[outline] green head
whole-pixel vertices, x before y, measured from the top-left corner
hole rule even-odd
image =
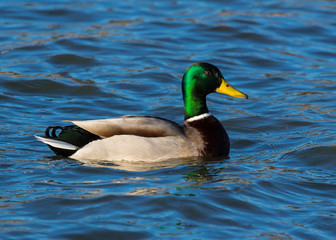
[[[211,64],[204,62],[199,62],[192,65],[188,68],[184,74],[182,81],[182,87],[183,97],[185,109],[185,119],[187,119],[204,113],[208,113],[209,111],[206,104],[206,96],[213,92],[217,92],[240,98],[248,98],[247,95],[237,90],[225,81],[219,69],[215,66]]]

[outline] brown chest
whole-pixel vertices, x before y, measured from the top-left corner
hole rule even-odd
[[[210,115],[203,118],[192,121],[186,121],[186,128],[189,128],[191,132],[198,135],[197,138],[198,143],[197,143],[200,156],[207,156],[211,157],[222,156],[228,156],[230,149],[230,143],[228,135],[225,130],[221,123],[213,116]]]

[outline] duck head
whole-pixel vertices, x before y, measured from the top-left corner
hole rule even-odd
[[[231,86],[224,78],[222,74],[219,69],[215,66],[211,64],[204,62],[199,62],[190,66],[186,71],[183,76],[182,83],[182,90],[185,109],[185,121],[189,118],[210,112],[209,111],[206,104],[206,96],[211,93],[216,92],[239,98],[248,98],[248,96],[240,91]]]

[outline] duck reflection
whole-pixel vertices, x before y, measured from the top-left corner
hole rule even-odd
[[[168,168],[172,168],[180,166],[194,166],[201,165],[205,163],[205,159],[200,157],[192,157],[190,158],[180,158],[154,162],[141,162],[119,161],[105,161],[99,160],[95,161],[89,160],[91,161],[81,161],[85,166],[98,167],[106,167],[115,169],[119,170],[135,172],[143,172],[156,170]]]

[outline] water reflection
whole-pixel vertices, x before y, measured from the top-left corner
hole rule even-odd
[[[154,171],[155,170],[168,168],[172,168],[180,166],[195,166],[204,163],[205,161],[204,159],[195,157],[191,157],[193,158],[177,159],[172,159],[163,161],[143,162],[118,161],[104,161],[100,160],[92,161],[91,160],[87,162],[85,161],[80,161],[87,166],[96,167],[106,167],[120,170],[138,172]]]

